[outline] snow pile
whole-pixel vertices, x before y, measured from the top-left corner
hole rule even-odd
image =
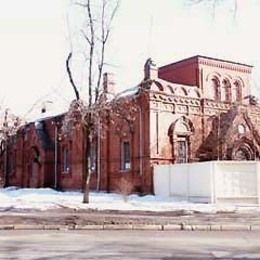
[[[232,211],[260,211],[260,207],[255,205],[223,205],[205,204],[193,203],[185,201],[177,201],[176,199],[170,198],[165,199],[158,196],[149,195],[145,196],[131,195],[127,196],[127,201],[125,201],[122,195],[118,194],[99,192],[101,193],[96,193],[92,192],[90,195],[90,204],[82,204],[83,193],[79,192],[60,192],[49,188],[33,189],[20,189],[13,187],[3,189],[0,189],[0,211],[4,211],[10,209],[32,209],[43,210],[59,208],[86,209],[94,209],[101,210],[105,209],[116,210],[131,210],[154,211],[170,211],[181,210],[202,212],[213,213],[221,211],[231,212]]]

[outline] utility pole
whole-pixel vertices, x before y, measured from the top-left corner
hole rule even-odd
[[[220,113],[222,112],[218,111],[217,116],[218,120],[216,121],[218,122],[217,129],[217,159],[219,162],[220,158]]]

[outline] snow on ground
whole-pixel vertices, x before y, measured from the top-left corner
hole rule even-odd
[[[221,205],[192,203],[190,202],[177,200],[173,198],[163,198],[151,195],[142,196],[134,195],[129,195],[126,202],[122,195],[118,194],[98,192],[100,193],[91,192],[90,197],[90,204],[82,204],[83,193],[79,192],[61,192],[48,188],[32,189],[24,188],[26,189],[21,189],[14,187],[10,187],[8,188],[0,189],[0,211],[4,211],[8,209],[33,209],[42,210],[62,208],[83,209],[93,209],[102,210],[106,209],[115,210],[167,211],[173,211],[178,210],[195,211],[213,213],[220,211],[260,211],[260,206],[254,205]]]

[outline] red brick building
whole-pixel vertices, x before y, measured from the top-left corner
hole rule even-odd
[[[92,148],[92,188],[107,191],[117,190],[121,178],[128,180],[132,185],[133,191],[146,192],[153,192],[153,164],[181,163],[210,160],[259,160],[260,135],[258,130],[260,122],[260,108],[255,100],[250,94],[250,79],[252,67],[244,64],[201,56],[195,56],[159,68],[149,59],[146,63],[144,69],[144,78],[139,85],[118,95],[116,104],[124,114],[120,116],[112,108],[105,121],[106,128],[99,130]],[[16,185],[24,187],[52,187],[64,189],[82,189],[85,169],[85,153],[84,130],[80,127],[76,127],[68,136],[60,135],[60,127],[62,123],[63,115],[55,117],[47,118],[26,125],[14,136],[9,141],[7,156],[5,151],[1,153],[1,174],[5,177],[7,185]],[[104,85],[104,89],[109,92],[114,86],[107,76]]]

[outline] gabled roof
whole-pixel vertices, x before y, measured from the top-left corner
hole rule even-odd
[[[242,116],[245,123],[255,139],[255,140],[260,146],[260,135],[246,111],[240,111],[239,106],[237,106],[232,108],[226,113],[224,113],[220,115],[220,137],[219,135],[220,140],[225,140],[229,139],[234,129],[234,123],[237,117],[240,115]]]
[[[218,143],[234,145],[233,141],[235,142],[251,140],[253,144],[253,139],[260,146],[260,136],[258,131],[256,127],[248,115],[247,111],[248,107],[240,106],[242,105],[238,105],[232,107],[229,111],[221,113],[217,116],[216,114],[212,116],[212,125],[211,130],[206,138],[197,151],[197,155],[199,156],[207,154],[207,157],[202,159],[212,160],[217,157],[219,147],[215,145]],[[245,134],[237,132],[236,135],[237,128],[234,128],[235,124],[238,127],[239,124],[244,124],[248,130]]]

